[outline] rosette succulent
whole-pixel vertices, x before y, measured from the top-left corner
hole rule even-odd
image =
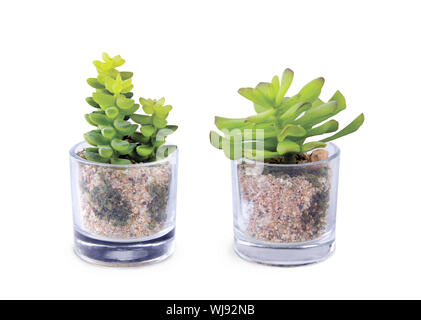
[[[327,142],[344,136],[354,132],[364,123],[364,117],[362,113],[346,127],[329,137],[308,142],[308,138],[337,131],[339,127],[339,123],[331,118],[346,108],[346,100],[340,91],[336,91],[328,102],[324,102],[319,98],[324,82],[324,78],[318,78],[308,83],[295,96],[285,97],[295,74],[289,69],[285,69],[281,80],[275,75],[270,83],[266,82],[259,83],[255,88],[239,88],[239,93],[253,103],[256,114],[245,118],[231,118],[215,117],[215,126],[225,134],[223,135],[211,130],[210,136],[211,144],[218,149],[222,149],[227,157],[233,160],[244,157],[263,160],[282,157],[286,162],[294,156],[302,154],[317,148],[324,148]]]
[[[88,84],[96,90],[92,95],[85,100],[97,110],[85,115],[87,122],[97,128],[84,134],[84,140],[94,147],[85,149],[84,156],[89,160],[102,163],[127,164],[155,161],[165,157],[174,150],[176,146],[165,146],[166,137],[177,129],[176,125],[168,125],[166,118],[173,107],[165,104],[165,98],[155,100],[140,98],[140,104],[135,103],[132,92],[133,87],[132,80],[133,72],[119,71],[115,68],[122,66],[125,62],[119,55],[112,57],[105,53],[102,55],[103,61],[93,61],[98,73],[96,78],[87,79]],[[136,114],[141,105],[146,115]]]

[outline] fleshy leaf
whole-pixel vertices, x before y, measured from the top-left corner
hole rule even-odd
[[[364,120],[364,114],[361,114],[347,126],[343,129],[338,132],[334,135],[325,139],[324,139],[320,141],[326,142],[331,141],[344,136],[352,133],[359,129],[359,127],[363,124]]]
[[[107,126],[111,124],[112,122],[112,120],[105,115],[100,113],[91,113],[90,116],[90,120],[96,124],[99,125],[103,126]]]
[[[339,123],[335,120],[330,120],[317,127],[308,130],[306,136],[309,137],[313,136],[320,135],[327,133],[336,132],[334,131],[338,130]]]
[[[115,97],[111,95],[105,93],[101,93],[95,92],[97,93],[93,93],[92,98],[93,96],[94,101],[100,105],[101,107],[105,109],[115,104]]]
[[[99,82],[96,78],[89,78],[88,77],[87,82],[91,87],[98,89],[104,89],[105,87],[104,85]]]
[[[275,99],[275,103],[277,106],[281,104],[285,95],[289,88],[293,80],[293,78],[294,74],[292,70],[287,68],[283,73],[282,78],[281,84],[280,85],[280,89],[279,89]]]
[[[134,104],[134,100],[130,99],[127,98],[121,95],[121,96],[117,98],[116,103],[118,107],[124,110],[130,109]]]
[[[308,110],[305,114],[296,121],[296,123],[304,127],[311,127],[314,125],[326,120],[334,114],[337,108],[337,103],[336,101],[333,101],[326,103],[317,107],[313,109]]]
[[[318,141],[314,141],[314,142],[305,143],[302,148],[302,152],[306,152],[310,151],[314,149],[321,148],[325,148],[326,146],[326,144],[322,142]]]
[[[103,163],[107,163],[108,161],[108,159],[102,157],[97,153],[91,151],[85,150],[85,156],[87,160],[95,162]]]
[[[153,135],[156,131],[155,127],[151,125],[143,125],[140,130],[143,135],[147,137],[149,137]]]
[[[112,127],[106,127],[102,129],[101,132],[104,137],[110,140],[114,138],[115,137],[117,133],[115,129]]]
[[[114,119],[119,115],[119,110],[115,107],[110,107],[105,110],[105,112],[106,116],[111,119],[113,120]]]
[[[152,117],[147,115],[133,114],[130,118],[135,122],[142,125],[152,124]]]
[[[298,153],[302,150],[301,149],[300,145],[290,140],[284,140],[280,142],[279,142],[277,146],[277,152],[280,156],[281,155],[289,153]]]
[[[286,137],[290,136],[295,137],[302,137],[306,134],[306,130],[302,127],[298,125],[294,125],[290,124],[284,127],[278,136],[278,142],[279,142],[283,141]]]
[[[113,149],[110,147],[100,147],[98,151],[100,156],[106,159],[110,158],[113,154]]]
[[[94,146],[107,145],[109,142],[109,140],[101,135],[101,134],[95,131],[91,131],[89,132],[84,134],[84,137],[85,141]]]
[[[90,105],[95,108],[100,108],[100,105],[94,101],[95,100],[91,97],[87,97],[86,100],[86,102]]]
[[[115,158],[111,158],[111,162],[112,164],[123,165],[129,165],[133,163],[131,161],[127,159]]]
[[[149,146],[139,146],[136,148],[136,152],[137,152],[139,156],[146,157],[150,156],[153,152],[153,147]]]
[[[156,128],[161,129],[166,127],[168,123],[165,119],[160,118],[155,115],[152,118],[152,120],[153,124]]]
[[[246,126],[247,124],[245,121],[245,119],[232,119],[220,117],[216,116],[218,117],[215,117],[215,124],[219,130],[223,130],[225,129],[230,130],[236,128],[240,128]]]

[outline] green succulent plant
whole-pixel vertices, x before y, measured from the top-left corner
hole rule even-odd
[[[336,120],[328,120],[346,108],[346,100],[338,90],[327,103],[319,98],[324,82],[324,78],[318,78],[305,85],[296,95],[289,97],[285,96],[292,82],[294,73],[289,69],[285,69],[281,80],[275,75],[270,83],[266,82],[259,83],[255,88],[242,88],[238,91],[241,95],[254,103],[255,114],[246,118],[231,118],[215,117],[215,126],[225,134],[223,135],[211,130],[210,137],[211,144],[218,149],[222,149],[227,157],[233,160],[245,157],[253,159],[286,158],[292,155],[302,154],[317,148],[326,148],[326,142],[339,138],[354,132],[364,123],[364,115],[361,114],[347,126],[333,135],[323,139],[307,142],[308,138],[337,131],[339,126]]]
[[[153,161],[166,157],[170,153],[175,150],[175,146],[164,146],[166,137],[175,131],[178,127],[174,125],[168,125],[166,119],[172,107],[168,105],[164,105],[165,99],[154,100],[139,98],[146,115],[134,114],[141,107],[132,99],[133,95],[132,72],[119,71],[115,68],[122,66],[126,62],[119,55],[112,57],[105,53],[102,55],[103,61],[93,61],[98,73],[97,77],[87,79],[88,84],[97,90],[86,99],[87,103],[97,110],[85,115],[86,122],[98,128],[84,134],[84,140],[94,147],[85,149],[85,157],[89,160],[102,163],[123,164],[128,164]],[[131,123],[130,119],[137,123]],[[138,132],[139,124],[141,125]]]

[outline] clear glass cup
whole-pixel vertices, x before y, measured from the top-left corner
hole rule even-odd
[[[321,161],[299,164],[271,164],[244,159],[232,161],[233,203],[234,217],[235,250],[239,256],[247,260],[272,265],[290,266],[314,263],[322,261],[330,256],[334,252],[338,177],[340,151],[338,147],[332,143],[328,143],[326,149],[329,153],[329,158]]]
[[[81,151],[90,146],[82,141],[70,150],[71,185],[75,243],[75,251],[77,255],[86,261],[103,265],[118,266],[133,266],[149,262],[158,262],[170,256],[174,248],[175,223],[176,219],[177,176],[178,166],[178,150],[172,153],[165,159],[150,163],[126,165],[117,165],[92,162],[81,157]]]

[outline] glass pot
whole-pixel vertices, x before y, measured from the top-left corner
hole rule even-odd
[[[233,203],[234,215],[235,250],[239,256],[247,260],[272,265],[290,266],[308,264],[322,261],[331,255],[335,248],[335,232],[337,193],[340,151],[338,147],[332,143],[328,143],[326,149],[329,153],[329,157],[325,160],[315,162],[299,164],[271,164],[244,159],[232,161]]]
[[[133,266],[148,262],[158,262],[170,256],[174,248],[178,159],[178,150],[172,153],[165,159],[149,163],[126,165],[116,165],[93,162],[80,157],[82,151],[90,145],[82,142],[70,149],[71,186],[75,244],[74,248],[77,255],[84,260],[102,265],[121,266]]]

